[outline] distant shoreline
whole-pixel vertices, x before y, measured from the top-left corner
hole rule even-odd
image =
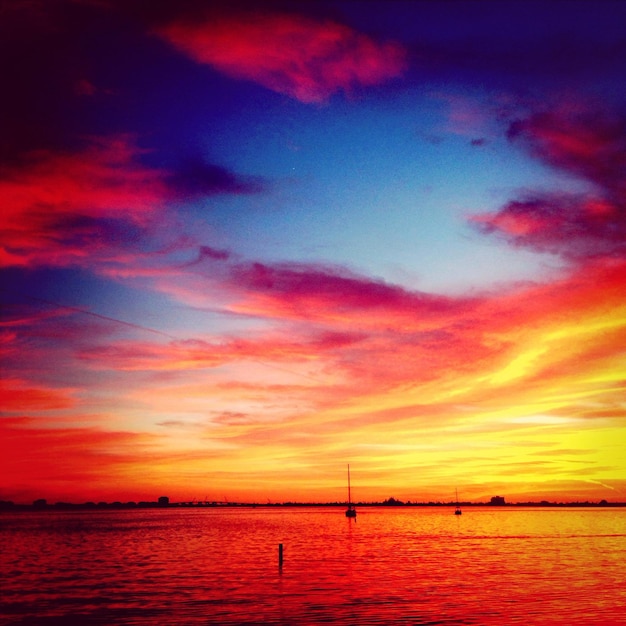
[[[301,502],[258,503],[203,501],[162,502],[156,501],[124,502],[93,502],[75,503],[63,502],[49,503],[43,500],[38,500],[30,504],[19,504],[9,501],[0,501],[0,512],[21,511],[93,510],[128,509],[168,509],[191,508],[199,509],[212,508],[301,508],[346,507],[346,502],[307,503]],[[496,508],[500,509],[518,507],[553,508],[613,508],[626,507],[626,502],[608,502],[603,500],[599,502],[549,502],[545,501],[535,502],[521,502],[496,504],[489,502],[460,502],[462,508],[482,507]],[[455,507],[457,502],[417,502],[384,501],[380,502],[359,502],[354,505],[360,508],[387,507],[394,508],[422,508]]]

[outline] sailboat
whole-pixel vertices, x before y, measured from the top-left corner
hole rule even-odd
[[[456,498],[456,506],[454,514],[457,515],[462,515],[462,511],[459,503],[458,496],[458,489],[455,488]]]
[[[349,518],[356,518],[357,514],[356,510],[353,505],[351,499],[350,476],[350,467],[348,463],[348,507],[345,512],[345,516]]]

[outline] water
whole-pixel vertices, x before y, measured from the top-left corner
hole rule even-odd
[[[360,508],[357,521],[346,519],[341,508],[226,508],[19,512],[0,514],[0,624],[58,625],[63,624],[301,624],[626,624],[626,509],[566,509],[466,508],[462,516],[454,516],[452,508],[379,508]],[[278,546],[284,544],[284,563],[278,566]]]

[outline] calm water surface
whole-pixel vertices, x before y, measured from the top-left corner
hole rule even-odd
[[[451,508],[379,508],[360,508],[356,522],[345,518],[340,508],[240,509],[233,508],[22,512],[0,514],[0,624],[310,624],[626,624],[626,509],[565,509],[465,508],[463,516],[454,516]],[[282,568],[278,563],[278,543],[285,545]]]

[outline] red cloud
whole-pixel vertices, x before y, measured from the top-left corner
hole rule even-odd
[[[207,64],[232,77],[250,80],[276,92],[288,95],[306,103],[323,102],[339,90],[349,91],[357,87],[375,85],[401,74],[406,66],[404,49],[393,43],[378,43],[346,26],[330,21],[319,22],[303,16],[289,15],[244,14],[244,15],[212,17],[197,23],[175,22],[158,30],[160,36],[198,62]]]
[[[0,234],[4,244],[0,254],[0,263],[5,266],[30,266],[37,265],[62,266],[92,264],[94,257],[105,258],[122,254],[123,238],[135,235],[147,226],[156,213],[162,209],[167,193],[161,172],[144,167],[137,162],[138,150],[123,137],[93,142],[85,151],[75,154],[37,153],[23,169],[13,171],[0,182],[0,194],[3,199],[3,210],[0,219]]]
[[[47,212],[96,217],[121,215],[133,223],[144,223],[155,208],[155,203],[165,195],[165,188],[161,182],[162,172],[145,168],[136,161],[139,151],[126,137],[116,137],[96,140],[82,152],[74,154],[65,154],[42,152],[32,155],[30,162],[22,171],[16,171],[0,182],[3,199],[3,223],[39,212],[42,220]]]
[[[223,168],[196,160],[190,161],[177,170],[165,171],[144,166],[139,159],[141,152],[126,136],[94,140],[86,149],[76,153],[37,152],[29,160],[0,179],[0,195],[4,201],[0,218],[0,266],[94,267],[94,258],[103,263],[98,268],[101,273],[111,272],[114,267],[133,267],[137,273],[141,272],[137,262],[142,260],[151,246],[168,253],[191,246],[191,237],[179,236],[166,225],[169,218],[168,203],[205,195],[255,193],[263,190],[262,181],[242,178]]]

